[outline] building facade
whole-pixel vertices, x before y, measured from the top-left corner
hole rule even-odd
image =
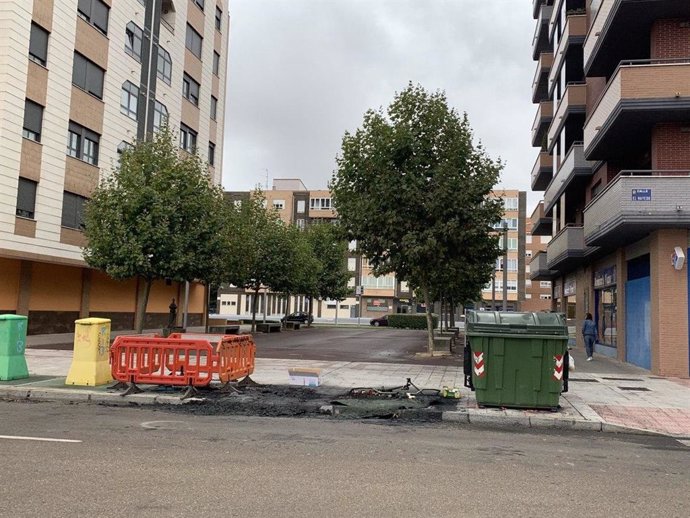
[[[531,280],[552,280],[553,308],[573,315],[580,326],[586,313],[592,313],[599,328],[597,352],[613,356],[663,375],[688,377],[690,368],[689,298],[690,282],[685,258],[690,250],[690,90],[690,2],[679,0],[533,0],[533,12],[537,23],[533,44],[533,58],[538,62],[533,85],[533,101],[539,105],[532,132],[532,144],[540,149],[532,174],[532,190],[544,191],[544,217],[536,224],[532,234],[552,234],[546,253],[532,259]]]
[[[525,299],[522,305],[521,311],[550,311],[552,306],[552,285],[550,280],[532,280],[531,276],[532,260],[539,257],[539,254],[545,254],[550,237],[547,235],[532,235],[532,230],[541,218],[543,218],[543,201],[540,201],[527,221],[525,252],[525,274],[526,278],[525,283]]]
[[[506,310],[513,311],[521,311],[523,303],[526,299],[526,239],[527,231],[526,208],[526,192],[515,190],[497,190],[492,193],[493,196],[502,198],[504,202],[504,216],[501,222],[495,225],[496,232],[501,235],[499,246],[504,247],[503,227],[507,227],[507,240],[505,244],[507,251],[507,264],[504,264],[504,256],[499,257],[496,262],[495,279],[484,287],[482,294],[482,304],[485,309],[501,309],[503,305],[503,283],[505,278],[507,285],[507,299]]]
[[[29,315],[29,333],[70,332],[75,318],[101,315],[113,319],[113,328],[132,329],[138,291],[137,281],[117,282],[86,267],[81,250],[85,240],[81,231],[83,207],[102,177],[116,166],[119,152],[158,129],[165,122],[180,135],[180,148],[190,152],[197,149],[217,184],[221,177],[229,19],[225,0],[0,0],[0,284],[0,312]],[[173,297],[179,302],[182,291],[178,283],[159,282],[152,288],[147,326],[167,322],[168,307]],[[190,304],[191,324],[201,320],[204,309],[203,288],[192,285]]]

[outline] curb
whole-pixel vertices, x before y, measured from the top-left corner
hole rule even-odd
[[[43,388],[39,389],[29,388],[2,388],[0,392],[0,399],[14,401],[70,402],[77,403],[89,402],[122,405],[136,404],[141,406],[146,405],[179,405],[186,403],[178,397],[167,395],[133,394],[124,398],[119,394],[83,391],[73,391],[62,389]]]

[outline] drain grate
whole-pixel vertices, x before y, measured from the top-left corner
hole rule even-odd
[[[643,381],[642,379],[632,378],[611,377],[603,377],[601,378],[606,380],[621,381],[632,381],[639,382]]]
[[[584,378],[569,378],[569,381],[574,382],[588,382],[593,383],[600,382],[598,381],[600,380],[588,378],[590,379]]]
[[[617,387],[621,390],[630,391],[650,391],[650,389],[645,387]]]

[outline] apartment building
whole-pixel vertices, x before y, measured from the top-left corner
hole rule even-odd
[[[527,221],[525,241],[525,296],[521,311],[550,311],[552,306],[551,299],[552,301],[551,281],[542,279],[533,281],[531,277],[532,260],[546,253],[547,246],[550,239],[550,235],[532,235],[532,230],[538,224],[540,219],[543,219],[543,201],[540,201]]]
[[[533,14],[537,22],[533,43],[533,57],[537,63],[532,93],[538,107],[532,131],[532,144],[540,149],[532,174],[532,190],[544,192],[544,213],[533,226],[533,235],[552,234],[546,253],[532,259],[531,280],[552,280],[553,309],[570,312],[580,325],[586,313],[592,313],[598,325],[600,343],[595,350],[650,370],[655,374],[688,377],[690,366],[689,299],[690,283],[686,258],[690,250],[690,51],[690,2],[679,0],[533,0]]]
[[[411,311],[412,298],[406,283],[399,283],[394,274],[375,277],[367,259],[356,253],[353,244],[347,258],[348,268],[351,274],[349,285],[354,295],[342,301],[328,300],[315,301],[313,313],[316,318],[335,318],[336,314],[343,318],[354,318],[358,317],[371,318],[390,313]],[[303,228],[312,224],[331,224],[337,222],[337,215],[329,190],[309,190],[300,179],[274,179],[272,188],[264,192],[267,207],[274,208],[284,222]],[[251,313],[252,303],[252,294],[236,288],[220,289],[218,295],[218,311],[223,314],[244,315]],[[258,307],[258,314],[277,315],[285,313],[288,301],[283,294],[267,291],[259,294]],[[289,303],[289,311],[308,311],[308,299],[303,296],[290,296]],[[251,193],[247,191],[225,192],[226,199],[232,202],[240,202],[250,197]]]
[[[504,278],[507,285],[507,299],[506,310],[513,311],[521,311],[523,303],[526,299],[526,244],[527,227],[526,214],[526,192],[515,190],[498,190],[491,193],[495,197],[501,197],[504,201],[504,216],[501,222],[495,225],[496,232],[501,235],[499,245],[502,249],[504,245],[503,227],[507,227],[507,239],[505,244],[507,249],[507,264],[504,264],[504,256],[499,257],[496,262],[495,278],[485,286],[482,292],[482,306],[487,309],[501,309],[503,305],[503,286]]]
[[[90,316],[111,317],[114,329],[132,329],[138,289],[137,281],[118,282],[86,266],[82,256],[84,237],[81,229],[83,207],[102,177],[116,166],[119,152],[158,129],[166,121],[180,136],[180,147],[189,152],[197,150],[217,183],[221,179],[229,23],[226,0],[0,0],[0,286],[0,312],[29,315],[29,333],[71,332],[75,318]],[[182,293],[178,283],[162,282],[154,284],[149,301],[147,327],[166,323],[172,297],[179,303]],[[191,286],[189,325],[201,323],[205,299],[203,287]]]

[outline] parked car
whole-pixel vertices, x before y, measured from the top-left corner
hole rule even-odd
[[[378,327],[379,326],[388,326],[389,324],[388,319],[388,315],[384,315],[384,316],[377,318],[371,319],[370,324],[370,325]]]
[[[312,316],[305,312],[295,312],[281,318],[281,322],[287,322],[285,321],[292,322],[307,323],[307,321],[310,325],[313,321],[313,316]]]

